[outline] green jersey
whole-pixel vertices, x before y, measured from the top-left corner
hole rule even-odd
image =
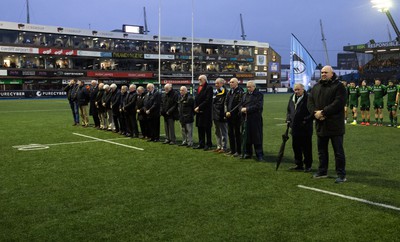
[[[387,86],[386,90],[387,94],[387,105],[394,105],[395,103],[398,90],[398,87],[397,87],[393,85],[394,86]]]
[[[359,88],[357,87],[349,87],[348,91],[349,99],[349,104],[352,105],[358,105],[358,99],[360,95],[359,90]]]
[[[361,105],[366,104],[370,105],[370,94],[372,90],[372,88],[368,86],[362,86],[359,88],[360,98],[360,103]]]
[[[382,101],[383,103],[383,98],[386,94],[386,87],[383,85],[378,85],[380,86],[374,85],[372,89],[374,93],[374,101],[378,101],[380,102]]]

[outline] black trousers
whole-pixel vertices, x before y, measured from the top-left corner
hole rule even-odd
[[[157,142],[160,138],[160,116],[156,117],[152,117],[147,119],[148,123],[148,126],[149,136],[151,139],[152,140],[157,140]]]
[[[208,146],[209,148],[212,147],[211,127],[211,126],[208,127],[198,127],[198,134],[199,142],[199,146],[203,147]]]
[[[126,122],[127,131],[132,137],[134,136],[138,137],[138,126],[136,118],[136,113],[133,111],[129,111],[125,113],[126,117]]]
[[[253,153],[253,147],[254,145],[254,150],[257,158],[262,158],[264,157],[263,150],[263,145],[261,144],[252,144],[251,142],[247,142],[246,145],[246,151],[244,155],[247,155],[251,157]]]
[[[240,122],[236,123],[230,122],[228,122],[228,132],[230,147],[231,153],[236,153],[241,154],[241,137]]]
[[[312,137],[313,136],[310,135],[306,136],[292,136],[292,146],[294,154],[295,164],[298,166],[307,168],[311,168],[313,160],[312,153]]]
[[[119,132],[120,130],[120,115],[119,111],[117,112],[113,111],[113,119],[115,128],[115,132]]]
[[[126,133],[127,131],[126,125],[126,121],[127,117],[126,116],[126,112],[122,111],[120,114],[119,123],[120,121],[120,129],[121,133]]]
[[[100,127],[100,120],[99,118],[97,109],[95,109],[97,110],[92,112],[93,119],[95,126],[96,127]]]
[[[337,175],[342,177],[346,176],[345,166],[346,162],[345,159],[345,155],[343,145],[343,135],[339,135],[341,136],[328,136],[326,137],[318,136],[317,140],[318,146],[318,152],[320,164],[319,167],[319,173],[322,174],[327,174],[329,162],[329,158],[328,147],[329,140],[331,140],[332,146],[334,151],[336,171]]]

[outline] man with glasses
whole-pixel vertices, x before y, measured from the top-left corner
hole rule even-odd
[[[326,178],[328,174],[328,167],[329,161],[328,146],[329,140],[331,141],[335,156],[336,172],[338,176],[334,183],[342,183],[346,181],[345,160],[345,155],[343,145],[343,140],[345,132],[344,116],[343,109],[346,103],[346,89],[338,80],[331,66],[324,66],[321,71],[321,78],[317,84],[311,90],[308,100],[308,108],[310,113],[314,114],[316,125],[318,152],[320,165],[319,166],[318,172],[313,175],[314,178]]]

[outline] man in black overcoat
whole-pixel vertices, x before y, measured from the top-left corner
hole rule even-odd
[[[290,125],[292,138],[292,146],[294,154],[294,160],[295,166],[290,168],[290,170],[310,172],[313,160],[312,153],[312,145],[313,123],[313,115],[309,111],[307,107],[308,95],[304,89],[304,85],[300,83],[296,83],[294,86],[294,93],[289,99],[287,110],[287,115],[286,122]]]
[[[204,75],[200,75],[198,79],[199,81],[199,85],[195,99],[195,106],[196,120],[196,124],[198,131],[199,145],[193,148],[196,149],[201,149],[208,150],[212,148],[212,139],[211,135],[212,121],[212,109],[213,91],[213,87],[207,83],[207,77]]]
[[[262,117],[263,107],[263,94],[256,89],[256,85],[254,81],[248,81],[246,86],[248,91],[244,94],[240,110],[245,123],[243,127],[247,127],[247,133],[245,150],[243,150],[241,158],[248,159],[252,157],[253,149],[253,145],[255,152],[257,161],[264,161],[263,146],[263,121]]]
[[[98,110],[95,103],[99,88],[98,87],[98,83],[96,80],[92,80],[89,92],[90,94],[90,99],[89,116],[90,114],[93,118],[94,124],[95,124],[95,128],[99,128],[100,126],[100,122]]]
[[[158,142],[160,138],[160,116],[161,98],[161,94],[156,90],[155,89],[154,84],[150,83],[146,86],[148,92],[145,98],[144,103],[144,107],[147,118],[149,130],[149,135],[150,141]]]

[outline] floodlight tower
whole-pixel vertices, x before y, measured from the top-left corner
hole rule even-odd
[[[394,29],[397,36],[397,38],[400,42],[400,32],[389,10],[393,5],[391,1],[392,0],[371,0],[372,5],[373,3],[373,8],[379,9],[377,10],[384,13],[385,13],[389,20],[391,24]]]

